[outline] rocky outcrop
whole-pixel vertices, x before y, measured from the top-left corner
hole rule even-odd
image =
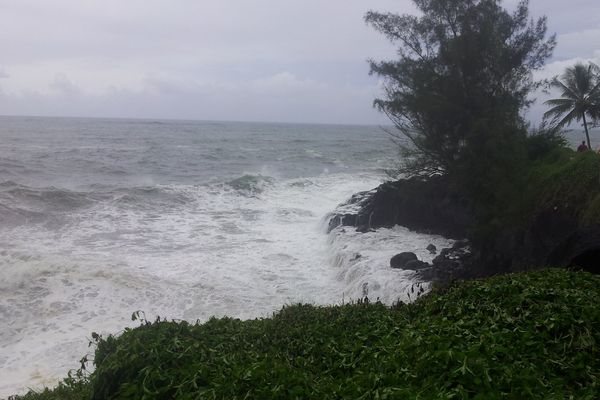
[[[438,234],[451,238],[463,239],[471,222],[469,206],[464,198],[457,192],[452,190],[445,180],[437,177],[427,181],[413,179],[387,182],[372,191],[359,193],[355,195],[336,212],[329,220],[329,231],[340,225],[355,227],[362,232],[383,227],[389,228],[399,224],[415,231]]]
[[[429,268],[419,269],[417,277],[423,281],[432,281],[444,283],[448,283],[459,280],[477,277],[479,274],[474,267],[475,256],[468,241],[467,240],[458,241],[450,248],[442,249],[440,253],[432,262]]]
[[[418,271],[426,268],[430,268],[432,266],[428,263],[420,260],[413,260],[411,261],[410,261],[405,264],[403,269],[408,270]]]
[[[393,268],[404,269],[409,262],[418,261],[416,254],[412,252],[404,252],[397,254],[390,259],[390,267]]]
[[[434,281],[444,283],[449,283],[458,280],[472,278],[478,276],[473,268],[474,256],[470,245],[467,240],[457,241],[451,248],[444,248],[437,257],[433,260],[431,264],[418,259],[415,253],[409,252],[403,252],[396,255],[390,259],[390,267],[399,269],[416,271],[419,281]]]
[[[473,263],[475,259],[470,245],[467,240],[458,241],[450,248],[443,249],[439,255],[430,263],[419,260],[415,254],[411,252],[406,252],[400,253],[390,259],[390,266],[393,268],[398,268],[415,271],[418,280],[423,281],[433,281],[443,283],[450,283],[454,281],[477,277],[479,275],[473,267]]]
[[[500,246],[496,251],[510,251],[513,256],[510,262],[510,271],[518,271],[530,268],[533,266],[570,267],[581,269],[594,273],[600,273],[600,223],[583,224],[577,216],[577,210],[567,205],[555,205],[539,211],[533,218],[520,237],[514,235],[518,240],[514,243],[510,243],[503,250]]]
[[[581,181],[569,189],[560,190],[565,181],[572,183],[572,176],[581,176],[567,168],[563,168],[569,176],[550,180],[543,185],[535,186],[528,195],[530,204],[524,207],[522,222],[502,222],[502,215],[497,217],[503,225],[496,225],[493,234],[487,234],[486,239],[471,234],[473,245],[459,241],[453,249],[443,249],[429,266],[415,259],[404,262],[403,266],[394,265],[399,268],[416,270],[422,280],[449,281],[514,272],[547,266],[556,267],[570,267],[600,274],[600,190],[597,186],[597,167],[595,163],[592,167],[594,174],[593,183]],[[468,202],[444,178],[435,178],[428,181],[406,180],[384,183],[374,190],[356,194],[346,203],[338,208],[329,220],[329,231],[341,225],[355,227],[360,233],[379,228],[400,225],[419,232],[438,234],[449,238],[462,239],[466,237],[473,222]],[[587,190],[577,190],[584,185]]]
[[[384,227],[390,228],[396,225],[400,225],[416,231],[441,235],[449,238],[462,239],[466,237],[471,221],[469,205],[463,197],[441,178],[434,178],[428,181],[414,180],[402,180],[384,183],[374,190],[355,194],[345,203],[339,207],[329,220],[329,231],[339,226],[351,226],[362,232]],[[469,244],[464,241],[458,241],[456,245],[449,249],[443,249],[431,264],[422,261],[412,252],[399,253],[390,259],[390,267],[415,271],[422,281],[451,281],[465,277],[472,256]],[[437,251],[435,246],[431,245],[426,248],[434,255]]]

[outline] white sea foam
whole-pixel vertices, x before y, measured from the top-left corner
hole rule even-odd
[[[338,227],[331,232],[329,237],[330,249],[330,264],[337,269],[337,279],[344,283],[344,298],[355,299],[366,296],[373,300],[378,300],[387,304],[392,304],[398,301],[409,302],[416,298],[410,294],[416,281],[413,272],[390,268],[390,258],[399,252],[410,251],[415,253],[420,260],[430,262],[434,256],[425,248],[430,244],[434,244],[438,249],[452,246],[452,241],[442,237],[412,232],[403,227],[397,226],[390,229],[384,228],[364,233],[357,232],[354,228]],[[423,289],[428,290],[428,285],[424,284]]]
[[[338,228],[327,235],[323,226],[324,217],[355,192],[373,189],[383,178],[377,171],[388,164],[389,146],[363,127],[240,125],[216,126],[206,123],[171,123],[158,125],[137,121],[27,121],[16,119],[2,122],[15,127],[0,132],[9,138],[0,144],[0,161],[16,160],[0,178],[0,295],[0,397],[25,391],[27,387],[53,385],[87,353],[90,332],[118,334],[124,327],[135,324],[129,318],[132,312],[143,309],[150,320],[157,316],[203,322],[212,315],[245,318],[266,316],[290,303],[337,304],[367,295],[389,303],[406,297],[406,288],[413,283],[411,273],[388,268],[389,257],[400,251],[413,251],[426,261],[430,256],[424,249],[430,242],[441,248],[449,242],[442,238],[420,235],[398,228],[360,234],[349,228]],[[61,135],[48,134],[46,126],[54,127]]]
[[[74,215],[69,224],[58,232],[23,227],[12,232],[13,249],[0,252],[0,311],[6,324],[0,329],[1,395],[7,395],[31,387],[54,383],[70,369],[78,367],[77,360],[88,351],[86,338],[91,332],[116,333],[131,323],[128,318],[132,311],[142,309],[150,319],[157,315],[190,320],[205,320],[212,315],[248,318],[268,315],[286,304],[301,302],[332,304],[368,296],[389,303],[407,299],[407,289],[413,282],[411,272],[389,269],[389,258],[399,251],[413,251],[427,262],[431,257],[425,248],[430,242],[441,248],[450,244],[445,238],[416,234],[400,227],[361,234],[350,228],[337,228],[327,236],[320,221],[341,201],[358,191],[372,188],[380,182],[377,176],[336,174],[313,178],[276,181],[256,196],[245,197],[226,185],[161,187],[161,191],[193,201],[172,202],[163,210],[164,204],[129,204],[118,196]]]

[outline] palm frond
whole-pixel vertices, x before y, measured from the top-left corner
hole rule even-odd
[[[552,122],[558,127],[563,127],[575,120],[580,120],[585,115],[589,115],[593,121],[600,118],[600,67],[592,63],[586,65],[579,63],[571,67],[567,68],[560,78],[554,78],[550,84],[561,91],[561,98],[550,99],[543,103],[551,107],[544,115],[544,120],[552,118]]]
[[[589,99],[593,99],[600,98],[600,78],[597,83],[590,91],[587,97]]]
[[[552,118],[555,120],[559,119],[563,115],[576,110],[570,105],[558,105],[554,107],[553,107],[544,113],[544,119],[547,119]]]
[[[578,120],[581,118],[581,114],[575,109],[573,109],[564,117],[557,123],[556,122],[556,127],[558,128],[562,128],[569,124],[574,120]]]
[[[572,87],[571,88],[569,84],[566,84],[561,81],[557,79],[556,79],[552,81],[551,85],[560,89],[562,89],[562,96],[576,100],[580,98],[580,96],[577,92],[577,91],[576,87]]]
[[[552,106],[560,106],[567,105],[571,107],[573,107],[575,103],[573,100],[569,99],[557,98],[559,99],[551,99],[544,102],[544,104]]]

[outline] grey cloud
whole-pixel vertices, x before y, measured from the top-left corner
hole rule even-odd
[[[592,29],[587,29],[575,32],[559,35],[557,39],[558,43],[555,53],[555,59],[565,59],[581,57],[589,57],[593,56],[595,52],[600,51],[600,27]]]
[[[228,82],[213,82],[206,84],[165,79],[153,77],[144,80],[145,87],[139,91],[113,88],[102,95],[87,95],[78,90],[68,79],[56,79],[55,84],[62,90],[51,93],[29,92],[18,95],[0,93],[0,108],[11,114],[21,115],[33,107],[36,115],[89,116],[91,112],[108,117],[171,118],[217,120],[309,122],[332,122],[384,124],[388,122],[370,106],[370,100],[376,95],[376,86],[350,86],[334,89],[323,83],[301,79],[286,71],[271,76],[235,84]],[[77,96],[77,102],[70,101]]]
[[[415,11],[410,0],[288,0],[230,0],[218,1],[196,0],[90,0],[77,2],[70,0],[5,0],[0,6],[0,23],[6,33],[0,37],[0,45],[3,49],[3,66],[11,75],[2,77],[1,113],[25,114],[259,120],[323,122],[385,123],[385,119],[371,108],[372,100],[381,93],[376,78],[368,76],[367,58],[394,59],[395,51],[385,38],[363,23],[363,14],[370,9],[402,13]],[[560,62],[580,57],[590,59],[599,48],[597,31],[600,27],[600,2],[592,0],[531,0],[532,16],[548,15],[550,30],[559,33],[559,44],[553,61]],[[559,65],[552,62],[542,74],[551,74]],[[507,6],[514,6],[516,0],[509,0]]]

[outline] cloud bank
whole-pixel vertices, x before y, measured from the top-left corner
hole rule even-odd
[[[132,0],[125,2],[113,0],[53,0],[6,0],[0,6],[0,21],[5,33],[0,39],[3,52],[0,62],[0,115],[35,115],[124,117],[379,124],[387,121],[370,106],[381,92],[377,78],[368,75],[367,58],[379,59],[394,58],[395,50],[384,38],[363,23],[363,15],[369,9],[402,13],[415,11],[410,0],[333,0],[327,1],[225,0],[220,2],[191,0]],[[600,2],[593,0],[530,0],[532,16],[548,15],[550,31],[557,33],[559,42],[554,57],[539,75],[543,78],[557,74],[577,60],[600,60]],[[543,109],[538,102],[528,114],[534,120],[539,119]],[[504,2],[509,9],[515,0]]]

